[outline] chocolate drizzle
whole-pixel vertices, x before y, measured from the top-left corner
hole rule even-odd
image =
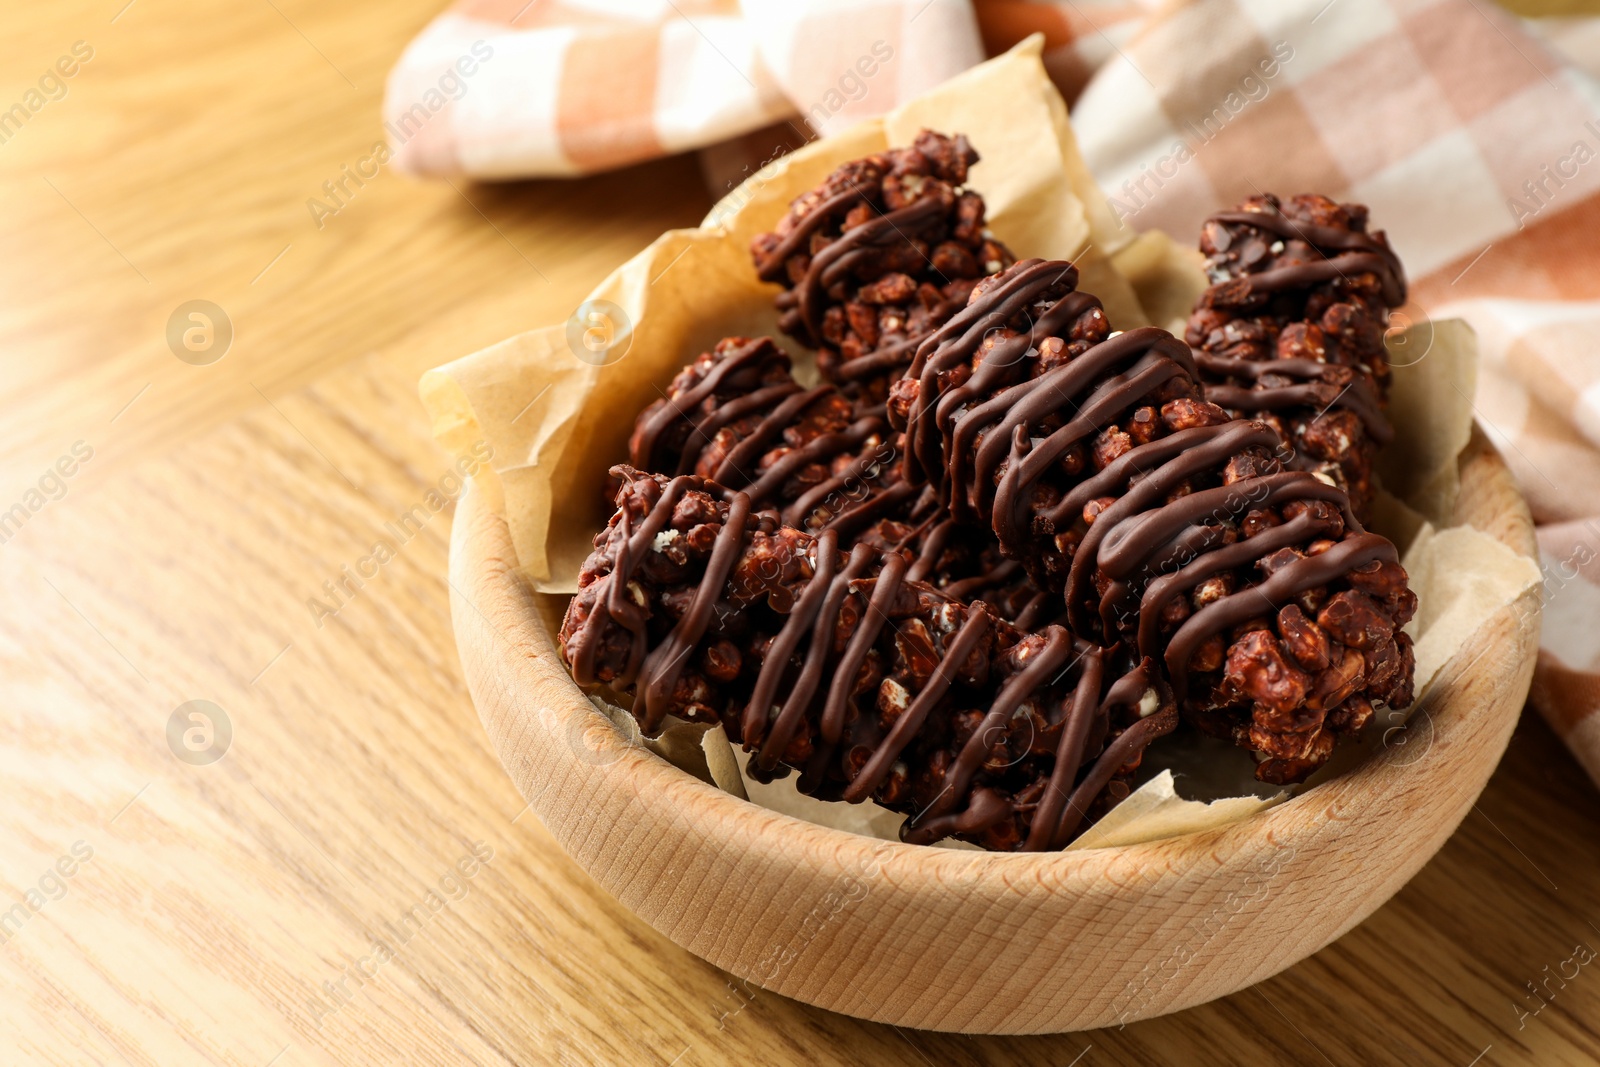
[[[749,773],[769,777],[779,768],[798,732],[809,730],[818,738],[799,782],[802,791],[858,802],[880,795],[886,782],[930,730],[930,720],[978,698],[988,707],[944,771],[944,789],[908,821],[901,834],[910,843],[928,843],[953,834],[974,838],[1010,816],[1026,815],[1025,850],[1057,849],[1069,842],[1112,777],[1176,724],[1176,709],[1159,695],[1165,687],[1143,662],[1116,675],[1117,652],[1087,644],[1057,625],[1026,638],[979,603],[965,607],[911,579],[906,558],[890,553],[875,577],[866,577],[880,559],[868,545],[841,554],[837,532],[800,540],[811,574],[797,594],[775,609],[780,623],[759,663],[744,675],[750,699],[727,725],[752,755]],[[740,492],[718,507],[721,520],[691,600],[668,635],[651,646],[644,561],[689,491],[715,492],[699,477],[650,478],[622,468],[623,481],[654,500],[640,518],[624,504],[605,543],[612,556],[602,589],[575,600],[563,630],[563,654],[580,684],[597,685],[596,655],[614,625],[627,634],[626,668],[608,683],[615,689],[637,691],[635,714],[647,736],[659,732],[685,663],[708,638],[718,604],[735,599],[728,583],[741,554],[771,522],[753,515],[749,496]],[[932,603],[953,621],[935,665],[908,705],[887,727],[856,687],[867,655],[884,644],[895,619],[906,619],[909,603]],[[1020,793],[991,774],[996,744],[1027,702],[1043,707],[1058,734],[1047,776]],[[841,754],[865,751],[854,773],[837,782]],[[997,680],[979,657],[1021,661]],[[834,641],[848,615],[857,619],[841,649]],[[1020,641],[1032,642],[1019,657]]]
[[[1340,408],[1352,411],[1361,421],[1367,433],[1378,445],[1386,445],[1394,438],[1393,428],[1383,411],[1377,389],[1369,375],[1358,374],[1343,389],[1324,380],[1329,365],[1306,359],[1247,360],[1225,357],[1194,348],[1193,355],[1197,368],[1210,381],[1237,377],[1255,380],[1271,375],[1296,379],[1291,385],[1244,387],[1226,384],[1206,384],[1205,391],[1207,399],[1231,411],[1248,412],[1280,411],[1302,407],[1322,409]]]
[[[701,452],[722,427],[802,391],[800,384],[789,377],[755,389],[764,379],[760,371],[780,353],[768,337],[753,340],[731,339],[718,347],[715,361],[699,381],[676,395],[651,405],[639,418],[630,445],[630,461],[641,470],[658,471],[671,467],[672,474],[690,474]],[[741,392],[752,388],[694,421],[693,413],[726,389]],[[669,454],[664,439],[677,425],[687,422],[691,425],[687,438]]]
[[[1269,454],[1281,448],[1280,437],[1263,422],[1234,421],[1186,428],[1133,447],[1055,497],[1040,491],[1061,477],[1060,460],[1070,446],[1088,440],[1141,404],[1158,405],[1160,391],[1175,379],[1193,381],[1198,371],[1190,347],[1163,331],[1149,327],[1110,336],[1065,363],[1028,380],[1028,359],[1047,337],[1059,336],[1097,301],[1073,290],[1076,274],[1067,264],[1027,260],[1009,271],[922,345],[910,372],[919,382],[908,416],[907,477],[937,476],[939,497],[956,520],[988,522],[1006,556],[1027,561],[1042,538],[1071,528],[1093,499],[1116,498],[1094,517],[1071,556],[1062,592],[1073,631],[1113,641],[1131,631],[1140,656],[1162,661],[1179,702],[1186,698],[1190,659],[1203,642],[1373,560],[1397,561],[1394,545],[1361,529],[1342,490],[1301,471],[1252,474],[1216,487],[1189,491],[1198,478],[1217,473],[1232,457],[1252,449]],[[1322,554],[1298,556],[1265,581],[1227,594],[1191,615],[1167,638],[1157,632],[1161,609],[1212,576],[1246,567],[1271,552],[1323,537],[1326,521],[1307,513],[1249,539],[1238,539],[1234,531],[1251,509],[1322,500],[1339,509],[1346,539]],[[998,334],[1021,315],[1032,324],[1008,337]],[[969,366],[964,382],[941,390],[940,381]]]
[[[931,195],[847,229],[826,247],[811,258],[801,279],[775,299],[780,312],[796,311],[805,329],[804,341],[813,348],[823,344],[822,317],[825,291],[846,279],[866,258],[888,247],[926,236],[944,223],[948,207]],[[808,244],[812,234],[837,213],[862,200],[862,192],[850,188],[817,205],[779,242],[757,273],[766,282],[782,282],[785,262]],[[868,371],[840,368],[847,377],[861,377]],[[880,363],[890,358],[886,351],[876,354]]]
[[[968,550],[971,531],[943,515],[933,494],[898,477],[904,436],[891,432],[881,414],[861,415],[844,431],[819,434],[784,454],[757,476],[751,476],[764,456],[819,403],[835,397],[831,385],[805,389],[790,376],[786,356],[769,339],[728,339],[691,366],[697,377],[680,376],[671,393],[640,415],[630,446],[630,462],[637,468],[667,474],[697,473],[718,482],[727,492],[744,491],[755,509],[776,508],[781,523],[811,532],[836,531],[844,548],[878,522],[912,521],[912,533],[883,546],[913,556],[910,579],[941,585],[949,578],[953,594],[963,599],[992,593],[1005,616],[1025,630],[1051,618],[1054,599],[1037,590],[1025,595],[1026,580],[1016,562],[960,556],[957,574],[938,573],[947,549]],[[744,424],[743,435],[714,465],[701,462],[720,432]],[[812,464],[833,472],[798,491],[788,487],[791,475]]]
[[[1349,492],[1356,516],[1365,518],[1377,488],[1373,468],[1376,452],[1395,435],[1384,413],[1391,373],[1383,340],[1390,310],[1406,300],[1406,281],[1399,261],[1382,231],[1367,233],[1367,208],[1305,193],[1285,201],[1263,193],[1207,220],[1200,241],[1210,285],[1198,301],[1185,330],[1210,401],[1239,416],[1264,418],[1278,428],[1295,453],[1285,460],[1293,468],[1327,476]]]
[[[975,283],[1014,261],[1009,251],[985,231],[983,197],[966,185],[969,170],[979,159],[966,138],[923,130],[907,145],[841,164],[818,187],[796,199],[772,232],[757,235],[750,245],[759,279],[785,287],[776,298],[780,329],[818,352],[817,369],[867,410],[881,405],[888,385],[908,365],[921,339],[962,306]]]
[[[1405,302],[1407,291],[1404,273],[1398,258],[1386,241],[1366,232],[1291,219],[1280,211],[1227,211],[1213,215],[1212,220],[1220,223],[1246,225],[1268,231],[1283,239],[1300,239],[1315,248],[1324,258],[1320,260],[1239,275],[1235,279],[1245,281],[1252,293],[1269,293],[1303,288],[1356,274],[1371,272],[1379,277],[1385,302],[1394,308]]]
[[[834,528],[849,536],[907,503],[915,494],[915,489],[880,482],[891,467],[896,448],[882,413],[861,413],[842,429],[816,434],[760,468],[760,463],[818,403],[834,399],[838,390],[828,384],[804,388],[788,373],[788,358],[768,337],[754,340],[732,338],[701,358],[702,375],[690,383],[675,382],[673,393],[656,402],[640,416],[630,443],[630,461],[637,469],[680,475],[699,473],[730,491],[744,491],[755,508],[778,507],[783,523],[810,530]],[[791,479],[810,466],[821,466],[833,472],[788,497],[784,491]],[[712,464],[705,459],[719,433],[739,429],[737,440]]]
[[[1403,627],[1417,606],[1391,543],[1363,529],[1343,485],[1369,486],[1342,457],[1394,436],[1384,416],[1383,306],[1405,300],[1404,274],[1383,233],[1365,233],[1365,209],[1314,198],[1215,215],[1203,239],[1214,281],[1191,322],[1189,344],[1153,327],[1114,333],[1068,262],[1020,262],[982,233],[982,199],[961,187],[974,154],[964,140],[923,132],[914,147],[846,164],[751,245],[761,279],[789,287],[777,299],[781,329],[815,348],[826,385],[803,387],[770,339],[729,338],[685,369],[635,426],[629,467],[613,468],[619,509],[585,566],[561,631],[561,653],[579,684],[630,695],[641,730],[655,736],[670,716],[721,722],[750,755],[746,774],[762,782],[799,770],[798,790],[824,800],[875,801],[908,815],[900,836],[915,844],[955,835],[997,849],[1056,850],[1121,796],[1147,745],[1185,720],[1253,751],[1262,781],[1298,782],[1329,757],[1336,734],[1359,730],[1380,702],[1410,701],[1413,658]],[[1282,424],[1315,454],[1305,461],[1285,449]],[[1231,420],[1223,408],[1262,415],[1260,421]]]

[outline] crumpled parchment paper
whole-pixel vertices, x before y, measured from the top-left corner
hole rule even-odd
[[[1080,266],[1080,287],[1099,296],[1117,329],[1150,323],[1178,329],[1205,283],[1198,252],[1160,232],[1136,234],[1119,223],[1079,155],[1063,102],[1044,72],[1037,36],[895,111],[770,163],[717,204],[700,228],[667,232],[605,279],[568,323],[519,335],[426,373],[420,387],[440,443],[458,454],[480,440],[492,446],[493,466],[479,481],[504,510],[524,574],[540,593],[572,593],[580,564],[611,510],[600,494],[606,469],[623,458],[635,417],[688,361],[724,336],[772,334],[805,367],[806,354],[777,333],[772,288],[756,280],[748,249],[751,237],[772,227],[791,201],[845,161],[912,140],[921,128],[966,134],[982,156],[969,181],[987,199],[989,228],[1019,256],[1072,259]],[[1409,629],[1416,642],[1418,694],[1483,621],[1540,580],[1536,564],[1470,527],[1447,528],[1457,489],[1456,460],[1471,434],[1476,345],[1468,326],[1451,321],[1419,323],[1389,338],[1396,369],[1391,412],[1398,433],[1379,468],[1389,492],[1376,525],[1400,545],[1422,607]],[[1281,802],[1288,792],[1265,794],[1244,751],[1190,737],[1163,739],[1146,756],[1150,778],[1071,848],[1109,847],[1215,828]],[[626,736],[685,769],[759,805],[855,833],[893,840],[902,817],[872,804],[823,803],[796,793],[789,779],[766,785],[741,779],[740,760],[720,730],[678,724],[659,740],[642,739],[626,711],[596,702]]]

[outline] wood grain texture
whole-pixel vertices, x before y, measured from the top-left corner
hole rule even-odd
[[[1419,711],[1419,724],[1356,769],[1273,809],[1220,830],[1134,846],[1055,854],[985,855],[880,842],[772,813],[719,791],[626,741],[571,681],[557,654],[551,629],[516,571],[509,531],[480,495],[468,494],[454,527],[451,556],[452,613],[465,675],[491,741],[521,792],[555,838],[603,887],[673,940],[748,982],[824,1008],[893,1025],[987,1034],[1058,1033],[1139,1021],[1229,994],[1299,961],[1364,919],[1411,878],[1453,832],[1496,766],[1528,692],[1538,640],[1537,593],[1490,616],[1436,680]],[[1478,524],[1520,553],[1533,551],[1532,522],[1506,468],[1480,434],[1464,456],[1456,522]]]
[[[692,159],[675,159],[583,182],[444,187],[383,175],[319,232],[303,202],[375,138],[382,75],[440,0],[389,2],[70,0],[0,12],[0,101],[9,104],[76,40],[91,41],[97,57],[0,152],[8,238],[0,266],[0,504],[10,506],[79,438],[96,454],[0,553],[0,916],[81,840],[94,855],[48,883],[44,906],[0,944],[0,1063],[279,1066],[335,1064],[787,1064],[1000,1067],[1267,1064],[1592,1064],[1600,1053],[1600,979],[1587,967],[1539,1011],[1525,983],[1545,981],[1581,940],[1600,947],[1600,812],[1594,789],[1535,715],[1525,716],[1489,786],[1440,853],[1387,904],[1324,951],[1241,993],[1152,1021],[1065,1037],[968,1038],[857,1021],[744,986],[661,935],[598,887],[524,808],[477,722],[454,651],[446,570],[447,515],[439,514],[320,628],[305,604],[446,473],[414,393],[420,370],[524,329],[562,319],[601,276],[667,227],[693,224],[710,204]],[[161,331],[176,303],[199,296],[222,303],[239,329],[233,351],[210,368],[184,366],[167,351]],[[179,763],[164,736],[175,705],[196,698],[220,703],[235,727],[226,757],[207,767]],[[452,871],[464,888],[405,940],[388,932]],[[370,976],[358,973],[377,936],[399,950]],[[480,840],[495,851],[469,880],[456,867]]]

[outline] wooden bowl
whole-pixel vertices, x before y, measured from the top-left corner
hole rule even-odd
[[[1537,641],[1537,592],[1493,615],[1442,670],[1404,745],[1388,745],[1348,774],[1224,829],[1139,845],[1051,854],[989,854],[882,842],[797,820],[734,797],[631,745],[570,681],[550,635],[562,605],[530,593],[517,573],[507,527],[477,491],[468,491],[455,517],[450,563],[453,620],[464,671],[487,733],[516,784],[550,832],[600,885],[676,943],[750,983],[828,1009],[894,1025],[972,1033],[1054,1033],[1132,1021],[1196,1005],[1262,980],[1319,950],[1373,912],[1414,875],[1452,833],[1484,786],[1504,750],[1529,686]],[[1526,555],[1535,552],[1531,520],[1502,461],[1479,433],[1463,455],[1457,516]]]

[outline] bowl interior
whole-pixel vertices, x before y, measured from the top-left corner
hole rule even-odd
[[[1050,854],[989,854],[878,841],[771,812],[715,788],[628,743],[566,675],[551,638],[561,604],[533,595],[519,577],[505,522],[475,490],[458,505],[451,550],[452,610],[463,666],[483,723],[507,770],[547,828],[601,886],[679,944],[745,980],[825,1008],[898,1025],[984,1033],[1056,1032],[1130,1021],[1203,1002],[1265,978],[1317,950],[1366,917],[1404,884],[1453,832],[1497,764],[1527,691],[1538,640],[1536,595],[1489,617],[1434,682],[1408,733],[1411,744],[1386,746],[1352,771],[1265,812],[1216,830],[1142,844]],[[1532,523],[1503,463],[1479,433],[1462,456],[1457,516],[1524,554],[1533,555]]]

